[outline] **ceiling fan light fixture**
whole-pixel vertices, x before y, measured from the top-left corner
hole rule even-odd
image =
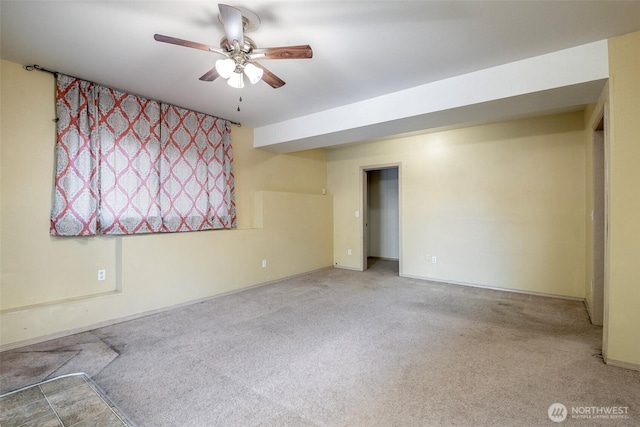
[[[244,81],[242,72],[238,73],[236,72],[232,72],[230,77],[229,77],[227,81],[228,85],[234,88],[240,89],[244,87]]]
[[[215,62],[215,66],[200,77],[199,80],[209,82],[213,81],[220,77],[227,80],[228,85],[238,89],[244,87],[244,74],[252,85],[261,80],[275,89],[282,87],[286,82],[258,63],[251,64],[251,62],[260,59],[307,59],[313,57],[313,51],[309,45],[284,46],[258,49],[254,41],[244,35],[244,33],[256,29],[260,22],[260,18],[251,11],[222,4],[218,4],[219,18],[225,33],[220,42],[220,48],[200,43],[154,33],[154,40],[161,42],[215,53],[226,57]]]
[[[234,73],[236,66],[235,62],[232,59],[228,58],[223,60],[217,60],[215,64],[216,70],[220,76],[228,80]]]
[[[251,84],[255,84],[260,81],[263,75],[264,71],[260,68],[254,65],[255,64],[247,63],[244,68],[244,72],[248,78]]]

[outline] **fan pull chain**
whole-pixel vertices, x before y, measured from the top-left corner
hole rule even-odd
[[[239,112],[241,111],[240,106],[238,103],[237,111]],[[242,98],[240,95],[239,99],[239,103],[242,102]]]

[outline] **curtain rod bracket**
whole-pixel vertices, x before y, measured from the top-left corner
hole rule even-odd
[[[53,71],[43,68],[36,64],[32,64],[34,65],[26,65],[25,64],[24,69],[28,71],[32,71],[35,70],[49,73],[55,75],[53,76],[57,76],[58,74],[58,72]]]

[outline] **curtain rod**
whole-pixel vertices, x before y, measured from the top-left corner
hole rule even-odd
[[[23,68],[28,71],[32,71],[35,70],[44,72],[49,73],[57,77],[59,73],[55,71],[53,71],[43,68],[36,64],[32,64],[34,65],[25,65]],[[241,127],[241,123],[240,122],[236,122],[228,119],[221,118],[219,119],[225,120],[236,126]],[[152,100],[154,101],[163,103],[165,103],[157,100]],[[205,114],[210,115],[210,114],[200,112],[201,114]],[[183,107],[178,107],[181,108],[185,108]]]
[[[57,77],[58,73],[54,71],[51,71],[47,69],[45,69],[36,64],[32,64],[34,65],[25,65],[24,68],[25,70],[30,71],[36,70],[46,72],[52,74]]]

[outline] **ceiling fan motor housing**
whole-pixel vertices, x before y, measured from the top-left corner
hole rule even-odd
[[[236,64],[236,73],[241,73],[244,68],[250,61],[250,54],[256,47],[255,43],[249,38],[245,36],[243,45],[240,47],[235,39],[233,44],[229,43],[228,38],[223,37],[220,43],[220,46]]]
[[[244,36],[244,41],[242,46],[239,46],[239,50],[247,55],[251,53],[256,47],[256,45],[254,41],[248,37]],[[228,52],[232,52],[236,50],[233,44],[229,42],[226,36],[221,39],[220,43],[220,47],[224,50]]]

